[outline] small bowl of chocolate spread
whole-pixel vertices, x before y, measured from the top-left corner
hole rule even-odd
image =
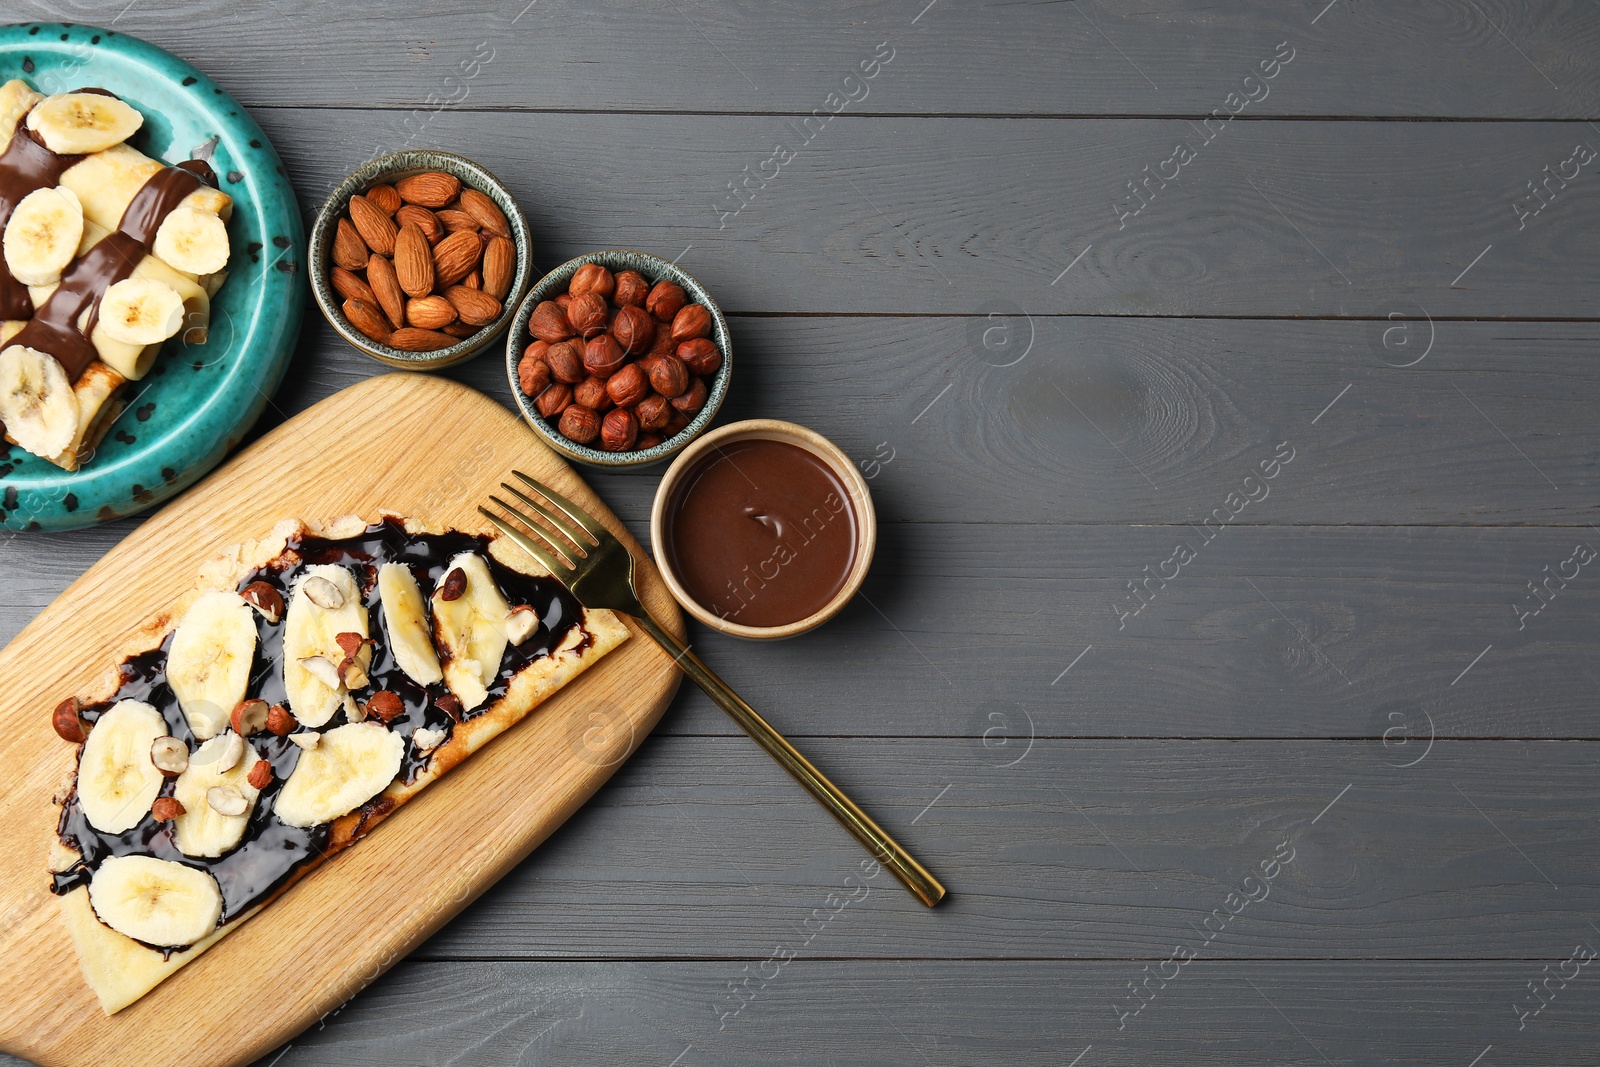
[[[657,488],[651,515],[652,548],[668,588],[683,608],[706,625],[736,636],[757,639],[787,638],[809,631],[836,615],[858,590],[870,566],[876,541],[876,518],[866,482],[847,455],[824,436],[792,423],[762,418],[725,425],[699,438],[675,459]]]

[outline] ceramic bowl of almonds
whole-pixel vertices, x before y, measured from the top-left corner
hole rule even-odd
[[[412,150],[373,159],[344,179],[326,200],[311,229],[308,258],[313,291],[323,315],[347,342],[376,360],[403,369],[434,371],[477,356],[507,328],[528,285],[531,261],[527,223],[510,192],[492,173],[466,158],[434,150]]]
[[[529,292],[518,309],[507,337],[507,369],[512,395],[527,423],[560,453],[583,464],[609,468],[639,467],[664,460],[688,445],[712,422],[728,390],[732,365],[731,339],[725,317],[702,284],[672,263],[643,251],[611,250],[580,256],[550,271]]]

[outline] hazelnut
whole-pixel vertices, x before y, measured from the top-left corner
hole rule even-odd
[[[368,715],[377,718],[386,723],[393,721],[405,712],[404,702],[398,694],[389,690],[379,690],[368,700],[365,709]],[[452,574],[460,572],[453,570]]]
[[[670,438],[681,432],[689,425],[690,419],[682,413],[674,412],[666,427],[661,431],[666,437]]]
[[[256,581],[249,584],[241,594],[244,600],[270,623],[275,624],[283,617],[285,606],[281,592],[265,581]]]
[[[635,446],[637,450],[643,450],[652,448],[662,443],[664,439],[661,435],[654,433],[641,433],[636,442]]]
[[[673,412],[668,399],[658,394],[652,394],[637,404],[635,412],[641,430],[656,431],[663,429],[668,423]]]
[[[668,280],[661,280],[656,283],[648,294],[645,306],[649,313],[663,323],[671,322],[688,301],[687,295],[682,287],[676,283]]]
[[[666,357],[657,357],[651,363],[647,371],[652,388],[658,393],[667,398],[676,397],[685,391],[689,384],[689,373],[687,367],[677,359]]]
[[[615,338],[608,334],[602,334],[589,340],[584,349],[582,363],[589,373],[598,377],[607,377],[615,373],[625,362],[626,354]]]
[[[435,705],[454,721],[461,721],[463,713],[463,707],[460,699],[450,693],[445,693],[435,699]]]
[[[247,776],[247,780],[250,785],[258,790],[266,788],[273,779],[273,771],[270,763],[264,759],[260,759],[253,765]]]
[[[616,281],[610,270],[599,264],[592,263],[578,267],[569,284],[569,292],[574,298],[587,293],[595,293],[604,300],[609,300],[615,291]]]
[[[535,397],[542,393],[552,380],[552,373],[549,366],[533,352],[534,346],[530,346],[520,361],[518,367],[519,387],[526,396]],[[544,345],[546,342],[536,342],[536,345]]]
[[[151,762],[164,777],[176,777],[184,773],[189,766],[190,756],[188,748],[184,741],[176,737],[168,735],[155,738],[152,744],[150,754]]]
[[[704,376],[714,375],[723,363],[720,351],[714,343],[706,338],[695,338],[678,345],[675,355],[692,373]]]
[[[572,401],[572,387],[564,383],[557,382],[546,389],[535,399],[535,408],[544,419],[552,419],[559,415]]]
[[[583,347],[576,340],[570,340],[552,344],[545,354],[545,361],[549,366],[556,381],[570,385],[580,381],[587,376],[584,367]]]
[[[537,305],[530,316],[529,327],[530,334],[537,339],[553,343],[572,337],[574,332],[568,320],[565,309],[560,305],[552,301],[544,301]]]
[[[574,403],[597,412],[602,413],[610,408],[613,404],[606,388],[607,380],[596,377],[590,377],[574,386],[573,395]]]
[[[286,736],[294,732],[299,726],[298,720],[282,705],[275,704],[269,708],[266,721],[267,729],[276,736]]]
[[[152,802],[151,815],[157,821],[162,822],[171,821],[187,812],[185,806],[174,797],[158,797]]]
[[[619,306],[643,307],[650,290],[650,284],[641,274],[632,270],[625,270],[616,275],[614,293],[612,299]]]
[[[266,728],[269,706],[267,702],[259,698],[247,698],[236,705],[230,716],[230,723],[235,733],[241,736],[249,736]]]
[[[593,292],[576,295],[566,309],[567,319],[573,330],[587,339],[605,331],[608,325],[609,309],[604,298]]]
[[[648,353],[650,356],[675,354],[678,343],[672,339],[669,324],[661,324],[655,333],[652,345]]]
[[[711,317],[704,305],[690,304],[681,309],[672,319],[671,334],[673,339],[681,343],[696,338],[703,338],[709,336],[712,324]]]
[[[676,411],[688,416],[692,416],[699,412],[703,407],[707,398],[707,388],[703,379],[696,377],[690,383],[687,389],[682,393],[670,398],[670,403]]]
[[[607,451],[624,451],[631,448],[637,438],[639,426],[634,416],[629,410],[618,408],[607,413],[603,420],[601,432],[602,447]]]
[[[628,364],[612,375],[606,382],[606,390],[611,400],[620,407],[632,406],[645,397],[649,391],[649,384],[645,373],[638,364]]]
[[[564,310],[569,307],[572,299],[571,293],[562,293],[551,299]]]
[[[81,743],[87,739],[90,726],[81,716],[81,707],[77,698],[70,697],[58,703],[53,713],[53,725],[55,730],[62,739],[72,743]]]
[[[558,429],[565,437],[579,444],[589,444],[599,436],[601,425],[601,418],[594,410],[575,403],[565,409],[559,420]]]
[[[628,354],[639,355],[649,350],[657,332],[655,322],[645,310],[636,306],[624,306],[619,309],[611,328],[612,333]]]

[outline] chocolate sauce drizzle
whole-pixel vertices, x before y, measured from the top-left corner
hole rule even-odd
[[[203,160],[196,166],[164,167],[149,178],[126,207],[116,229],[66,268],[57,288],[40,308],[34,309],[26,287],[17,282],[0,258],[0,319],[28,319],[24,328],[0,348],[19,343],[50,354],[61,363],[69,381],[74,382],[100,357],[90,339],[97,321],[99,301],[108,287],[130,276],[152,247],[158,228],[169,213],[204,183],[215,184],[215,175]],[[64,171],[84,157],[52,153],[24,127],[24,116],[18,119],[6,151],[0,155],[0,229],[22,198],[36,189],[56,185]],[[75,91],[114,96],[104,89],[86,87]]]
[[[58,155],[43,146],[24,125],[25,114],[18,117],[5,151],[0,154],[0,232],[2,232],[17,204],[34,190],[57,186],[61,174],[83,157]],[[0,320],[19,320],[31,318],[34,311],[28,288],[13,276],[4,259],[0,255]]]
[[[264,580],[286,596],[305,567],[320,564],[347,566],[354,571],[377,643],[369,673],[371,684],[353,694],[362,705],[378,690],[387,689],[400,695],[406,710],[387,727],[407,739],[421,726],[449,731],[455,722],[436,702],[449,691],[441,684],[425,688],[406,676],[394,660],[377,589],[377,569],[387,561],[407,564],[426,595],[443,579],[449,559],[464,551],[483,555],[500,592],[511,606],[530,605],[541,619],[540,628],[521,645],[508,645],[486,701],[463,716],[475,719],[503,697],[513,676],[532,662],[549,655],[581,621],[583,607],[554,579],[526,576],[499,563],[487,552],[488,538],[457,532],[436,535],[407,533],[397,520],[385,519],[352,538],[333,540],[310,536],[293,538],[277,559],[243,577],[237,589]],[[215,876],[223,897],[223,924],[267,899],[309,861],[325,854],[330,841],[330,823],[310,828],[291,827],[277,819],[273,811],[277,794],[303,751],[287,738],[261,731],[246,740],[273,767],[274,780],[260,793],[239,847],[219,858],[189,857],[176,849],[171,822],[157,822],[148,812],[138,825],[119,835],[96,830],[84,816],[75,790],[64,804],[57,830],[62,843],[82,853],[79,862],[53,877],[52,892],[62,894],[89,883],[94,871],[108,855],[149,855],[205,870]],[[82,710],[91,723],[120,699],[146,701],[164,717],[169,733],[195,748],[195,738],[164,674],[171,633],[158,648],[128,658],[119,668],[120,686],[111,699]],[[258,642],[246,695],[283,704],[282,649],[283,619],[271,624],[257,613]],[[412,782],[433,756],[407,744],[398,780]],[[365,817],[388,810],[393,803],[381,795],[357,810],[364,817],[356,838],[365,835]],[[349,721],[341,710],[321,730],[332,729]],[[172,796],[176,779],[164,781],[160,795]],[[592,640],[585,631],[580,650]],[[168,953],[173,947],[150,946]]]

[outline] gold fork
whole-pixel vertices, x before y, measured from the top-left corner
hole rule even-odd
[[[942,884],[694,654],[653,619],[639,601],[634,579],[635,559],[623,544],[576,504],[519,470],[512,474],[549,503],[554,511],[505,481],[500,486],[534,511],[543,523],[494,495],[489,499],[526,526],[537,541],[494,512],[480,506],[479,511],[503,533],[542,564],[587,608],[612,610],[631,616],[673,659],[684,672],[924,904],[932,907],[946,895]],[[546,525],[561,535],[554,537]]]

